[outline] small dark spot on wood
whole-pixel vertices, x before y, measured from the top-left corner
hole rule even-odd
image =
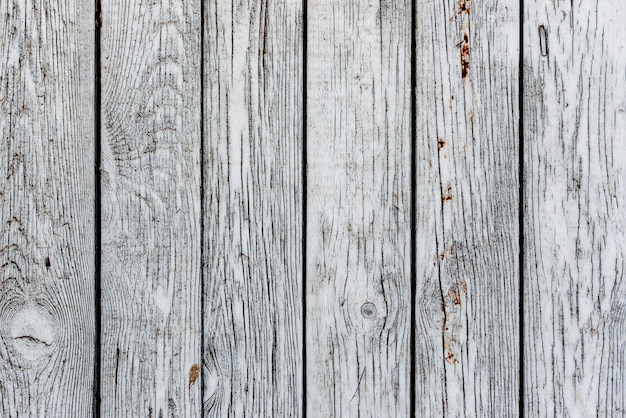
[[[438,149],[440,150],[445,146],[446,142],[441,138],[439,138],[438,141]]]
[[[189,389],[195,383],[199,376],[199,365],[194,363],[190,369],[189,376]]]
[[[463,79],[467,78],[469,73],[470,63],[469,59],[470,59],[469,37],[467,33],[464,33],[463,37],[463,41],[461,43],[461,63],[462,77]]]
[[[452,193],[451,195],[452,186],[450,185],[449,184],[447,188],[442,195],[442,200],[445,201],[451,201],[452,199]]]
[[[45,260],[45,264],[46,268],[50,268],[51,266],[50,258],[48,257],[46,257]]]
[[[365,302],[361,307],[361,313],[365,318],[369,319],[373,318],[376,314],[376,307],[373,303],[369,302]]]
[[[444,260],[445,256],[445,255],[446,254],[443,253],[439,254],[439,258],[442,260]]]

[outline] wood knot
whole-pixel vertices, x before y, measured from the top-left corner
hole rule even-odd
[[[54,342],[56,338],[56,326],[55,321],[49,313],[41,309],[33,307],[29,307],[17,313],[12,319],[10,327],[10,334],[15,350],[25,359],[29,361],[34,361],[52,353]]]
[[[371,302],[365,302],[361,307],[361,314],[367,319],[371,319],[375,317],[377,312],[376,305]]]

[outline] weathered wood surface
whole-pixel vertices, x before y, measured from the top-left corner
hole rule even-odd
[[[102,2],[101,50],[102,71],[102,317],[101,410],[103,416],[195,417],[201,414],[201,380],[199,376],[201,349],[201,196],[200,171],[201,33],[200,4],[198,0],[166,0],[155,2],[110,0]]]
[[[621,142],[626,136],[626,9],[611,0],[526,0],[522,11],[518,0],[415,0],[415,22],[410,1],[362,0],[216,0],[102,1],[102,15],[96,15],[94,2],[9,0],[0,3],[0,416],[179,416],[303,416],[305,404],[308,416],[408,416],[414,406],[416,416],[518,416],[521,406],[526,416],[626,416],[626,282],[624,278],[626,153]],[[101,257],[101,330],[96,330],[96,261]],[[101,209],[98,203],[94,162],[101,157]],[[523,36],[523,92],[519,92],[519,37]],[[411,61],[415,62],[415,114],[411,114]],[[101,118],[101,156],[97,154],[95,118]],[[101,103],[95,103],[96,69],[101,73]],[[101,255],[96,240],[97,208],[101,213]],[[98,70],[95,25],[102,22]],[[101,358],[95,359],[99,331]]]
[[[384,1],[309,0],[307,26],[307,171],[306,296],[306,347],[307,409],[310,416],[408,416],[410,404],[410,323],[411,301],[410,271],[411,249],[410,203],[411,141],[410,86],[411,6],[409,1],[388,2]]]
[[[416,46],[416,204],[416,294],[415,299],[416,319],[415,388],[416,416],[497,417],[518,416],[519,371],[519,167],[518,105],[519,61],[519,26],[520,10],[518,1],[424,1],[418,0],[415,26]]]
[[[55,3],[48,9],[30,0],[0,1],[0,222],[0,416],[46,416],[50,417],[87,416],[91,414],[94,377],[94,259],[94,59],[93,4],[80,1]]]
[[[204,358],[204,411],[206,416],[302,416],[302,377],[304,365],[302,358],[302,150],[303,63],[302,2],[298,0],[229,1],[219,0],[205,3],[204,23],[204,213]]]
[[[577,416],[624,416],[626,412],[626,367],[625,356],[626,330],[626,287],[625,268],[626,228],[626,154],[624,146],[626,135],[626,41],[623,28],[626,21],[626,11],[622,3],[608,0],[559,2],[542,0],[526,0],[524,15],[524,157],[525,313],[525,388],[524,407],[528,417]]]

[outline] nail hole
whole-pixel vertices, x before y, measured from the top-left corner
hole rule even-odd
[[[539,27],[539,39],[540,43],[541,55],[545,57],[546,56],[548,55],[547,36],[547,32],[545,28],[546,27],[542,25],[540,26]]]

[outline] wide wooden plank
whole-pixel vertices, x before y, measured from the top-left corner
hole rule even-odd
[[[94,194],[94,16],[93,2],[83,1],[53,1],[45,3],[28,0],[7,0],[0,3],[0,417],[44,416],[49,417],[90,416],[93,402],[95,317]]]
[[[225,1],[218,0],[205,3],[204,28],[204,232],[204,339],[203,344],[204,410],[206,416],[294,417],[302,415],[302,195],[302,139],[303,71],[302,0]]]
[[[626,412],[626,292],[625,261],[626,237],[626,147],[626,40],[623,27],[626,20],[626,11],[622,3],[608,0],[559,2],[546,0],[526,0],[524,14],[524,145],[525,287],[525,357],[525,411],[529,417],[566,416],[624,416]]]
[[[108,0],[102,2],[101,50],[102,70],[102,344],[101,414],[108,417],[137,416],[155,417],[168,416],[193,417],[201,414],[201,381],[199,377],[201,336],[201,236],[200,131],[201,25],[199,0],[166,0],[160,1]]]
[[[519,371],[519,144],[518,135],[519,113],[519,28],[520,10],[518,1],[418,0],[415,26],[416,46],[416,262],[416,334],[415,384],[416,416],[499,417],[518,415]]]
[[[410,83],[411,61],[411,1],[309,0],[307,14],[307,124],[306,350],[307,408],[309,416],[408,416],[410,407],[411,227],[410,223],[411,141]]]

